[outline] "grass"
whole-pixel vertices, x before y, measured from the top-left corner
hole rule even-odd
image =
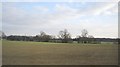
[[[3,65],[117,65],[118,61],[118,45],[110,44],[85,44],[69,43],[55,43],[39,42],[32,42],[16,41],[4,41],[2,42],[3,50]]]

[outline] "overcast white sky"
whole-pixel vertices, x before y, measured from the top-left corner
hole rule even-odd
[[[81,30],[83,29],[87,29],[90,35],[92,35],[95,37],[109,37],[114,38],[118,37],[118,6],[117,2],[74,2],[70,1],[72,2],[6,2],[2,3],[2,27],[4,32],[8,35],[34,35],[39,34],[40,31],[43,31],[47,33],[48,34],[54,35],[58,35],[58,33],[60,30],[69,29],[67,30],[71,33],[72,37],[74,37],[78,35],[81,35]]]

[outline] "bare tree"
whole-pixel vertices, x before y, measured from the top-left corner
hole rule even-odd
[[[85,29],[84,29],[80,32],[82,32],[81,36],[83,37],[87,37],[88,35],[88,31]]]
[[[4,32],[0,31],[0,39],[6,39],[6,36]]]
[[[35,37],[36,41],[47,42],[51,39],[52,39],[52,36],[51,35],[47,35],[45,32],[41,31],[39,35],[35,35],[37,36]]]
[[[46,33],[42,31],[41,30],[40,35],[41,37],[45,35],[46,35]]]
[[[87,43],[88,41],[87,36],[88,38],[88,31],[85,29],[84,29],[80,32],[82,32],[81,37],[81,42],[83,43]]]
[[[67,30],[67,29],[62,30],[64,31],[60,31],[58,36],[61,40],[62,38],[62,42],[66,43],[71,39],[71,35],[70,34]]]

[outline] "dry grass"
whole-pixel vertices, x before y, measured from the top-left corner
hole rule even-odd
[[[9,41],[3,41],[3,65],[52,65],[50,64],[55,65],[117,65],[118,61],[118,52],[117,45],[107,44],[99,44],[95,45],[91,44],[73,44],[57,43],[53,43],[37,42],[31,42]]]

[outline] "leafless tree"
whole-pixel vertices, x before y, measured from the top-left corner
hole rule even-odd
[[[85,29],[84,29],[80,32],[82,32],[81,36],[83,37],[87,37],[88,35],[88,31]]]
[[[40,35],[41,37],[45,35],[46,35],[46,33],[42,31],[41,30]]]
[[[52,36],[51,35],[47,35],[45,32],[41,31],[39,35],[36,35],[35,39],[38,41],[47,42],[51,39],[52,39]]]
[[[6,34],[2,31],[0,31],[0,39],[6,39]]]
[[[58,36],[61,40],[62,38],[62,42],[66,43],[71,39],[71,35],[70,34],[67,30],[67,29],[62,30],[64,31],[60,31]]]

